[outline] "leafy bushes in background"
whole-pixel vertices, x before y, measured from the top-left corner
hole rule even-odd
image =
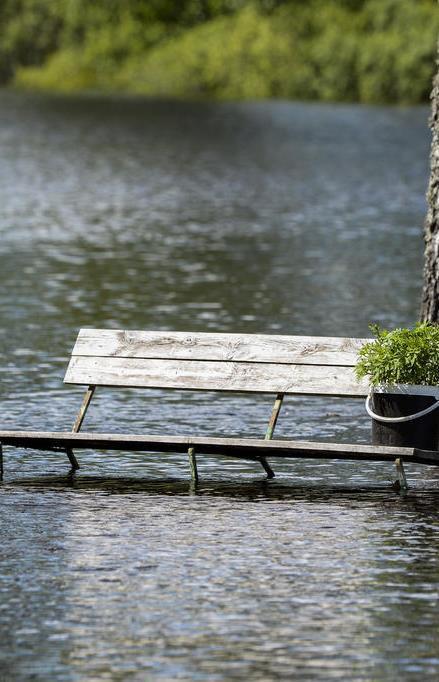
[[[426,2],[413,2],[409,0],[369,0],[362,15],[362,30],[364,37],[362,48],[358,52],[358,68],[359,100],[366,102],[418,102],[426,100],[431,89],[431,80],[434,67],[439,28],[439,9]]]
[[[10,14],[0,30],[0,57],[8,51],[8,69],[0,69],[0,75],[14,74],[14,83],[23,87],[70,91],[89,89],[116,90],[177,97],[252,98],[273,97],[346,101],[415,103],[427,100],[434,68],[439,22],[436,0],[257,0],[182,0],[178,3],[168,0],[94,0],[18,0],[28,11],[26,21]],[[44,36],[35,41],[37,17],[44,17]],[[28,53],[24,47],[26,35],[32,43]],[[12,0],[5,0],[11,11]]]
[[[136,58],[129,62],[120,73],[120,84],[128,89],[149,94],[185,96],[209,96],[225,98],[259,98],[282,96],[283,83],[287,80],[292,50],[287,34],[277,34],[273,21],[269,17],[262,15],[250,5],[233,17],[221,17],[199,26],[152,49],[145,58]]]
[[[64,0],[55,0],[51,2],[39,0],[3,0],[0,4],[0,82],[8,82],[14,75],[17,65],[30,65],[41,64],[47,55],[58,48],[58,39],[63,20]]]

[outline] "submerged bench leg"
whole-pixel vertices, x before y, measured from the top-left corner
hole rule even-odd
[[[272,478],[276,477],[274,472],[270,466],[266,458],[261,456],[259,460],[267,475],[268,478]]]
[[[76,470],[80,468],[79,464],[72,450],[67,448],[66,453],[67,455],[73,470]]]
[[[275,477],[275,474],[265,457],[260,457],[260,462],[262,466],[267,474],[267,477],[270,479]]]
[[[197,464],[195,452],[195,448],[192,447],[188,449],[188,454],[191,472],[191,478],[193,482],[198,482],[199,478],[197,466]]]
[[[403,462],[400,458],[396,458],[395,462],[397,474],[397,479],[396,483],[399,485],[400,489],[407,490],[408,488],[408,483],[406,478],[404,469]]]

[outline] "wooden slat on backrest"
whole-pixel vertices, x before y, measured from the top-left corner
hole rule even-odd
[[[72,356],[116,357],[131,358],[231,361],[240,362],[266,362],[273,363],[354,366],[357,360],[357,351],[367,340],[336,337],[317,337],[249,334],[199,333],[153,331],[130,331],[81,329],[72,352]]]
[[[124,331],[102,330],[80,330],[65,378],[66,383],[114,386],[230,391],[362,396],[367,394],[367,385],[356,381],[353,370],[357,357],[357,352],[366,339],[356,339],[270,335]]]

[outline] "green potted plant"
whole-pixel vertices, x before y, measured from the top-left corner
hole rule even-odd
[[[418,323],[412,328],[400,328],[389,331],[381,328],[377,325],[370,325],[376,339],[363,345],[359,352],[356,374],[359,379],[367,377],[370,383],[371,391],[366,401],[366,409],[372,420],[372,440],[374,444],[414,447],[433,450],[438,450],[439,422],[439,373],[439,326],[428,323]]]

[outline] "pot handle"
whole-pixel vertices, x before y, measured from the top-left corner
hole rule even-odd
[[[416,419],[426,415],[432,412],[439,407],[439,399],[434,403],[426,408],[412,415],[403,416],[399,417],[385,417],[374,413],[370,405],[372,395],[370,392],[366,399],[365,406],[367,412],[370,417],[375,420],[379,422],[388,423],[397,423],[408,422]]]

